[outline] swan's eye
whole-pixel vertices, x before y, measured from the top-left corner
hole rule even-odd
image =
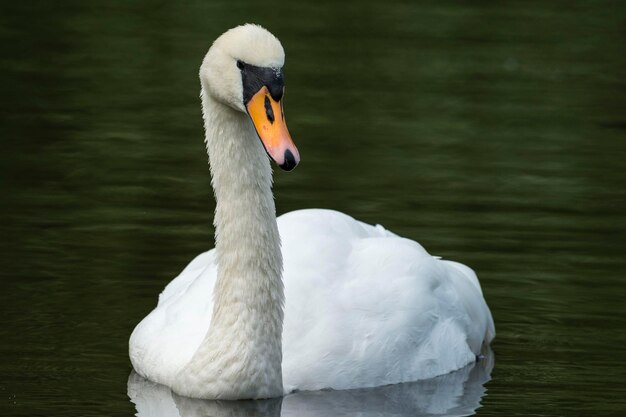
[[[237,67],[241,70],[243,70],[244,66],[244,64],[241,60],[237,60]]]

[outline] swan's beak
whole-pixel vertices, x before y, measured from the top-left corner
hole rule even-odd
[[[283,99],[276,101],[273,99],[267,87],[263,86],[257,93],[253,95],[246,105],[248,113],[255,127],[256,131],[264,146],[268,154],[283,170],[290,171],[296,167],[300,160],[300,155],[288,131],[283,111]]]

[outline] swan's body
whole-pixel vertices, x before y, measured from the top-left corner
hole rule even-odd
[[[275,417],[318,417],[322,416],[343,417],[432,417],[436,416],[457,417],[474,415],[479,407],[486,390],[484,384],[489,381],[493,363],[493,355],[489,349],[482,360],[450,373],[433,378],[400,384],[387,385],[379,387],[351,390],[339,390],[305,391],[289,394],[283,397],[252,401],[220,401],[195,399],[174,395],[169,388],[145,379],[133,372],[129,376],[127,393],[130,400],[135,404],[137,417],[244,417],[252,416]]]
[[[279,41],[261,27],[248,25],[226,32],[209,51],[201,69],[203,113],[216,201],[216,248],[197,257],[161,294],[157,307],[138,325],[130,339],[130,358],[137,373],[168,386],[181,395],[202,398],[242,399],[278,396],[294,390],[339,389],[370,387],[426,378],[456,370],[470,363],[495,334],[492,318],[473,271],[463,265],[433,258],[417,243],[394,235],[380,227],[366,225],[338,212],[326,210],[303,210],[281,216],[277,224],[271,189],[271,168],[265,151],[282,166],[292,169],[300,158],[291,141],[269,146],[252,108],[255,98],[246,101],[247,80],[240,81],[230,68],[242,59],[255,68],[281,68],[285,59]],[[255,81],[266,108],[281,99],[271,85]],[[254,123],[245,116],[246,105]],[[265,146],[256,138],[255,127]]]

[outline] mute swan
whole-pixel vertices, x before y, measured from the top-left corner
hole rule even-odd
[[[423,379],[450,372],[471,363],[495,335],[493,321],[474,272],[466,266],[432,257],[416,242],[399,237],[380,226],[369,226],[337,211],[313,209],[292,212],[276,218],[272,190],[272,171],[267,155],[285,170],[292,170],[301,158],[286,128],[282,104],[284,51],[278,39],[260,26],[247,24],[227,31],[213,43],[200,66],[201,96],[207,149],[217,205],[214,220],[216,231],[215,248],[198,256],[162,291],[156,308],[137,325],[130,338],[129,353],[133,368],[143,377],[167,386],[181,396],[210,399],[250,399],[275,397],[297,390],[342,389],[363,388]]]

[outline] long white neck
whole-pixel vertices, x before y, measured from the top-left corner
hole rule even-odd
[[[202,344],[188,365],[180,373],[175,389],[178,393],[192,397],[233,399],[246,398],[264,398],[282,395],[282,337],[283,309],[282,256],[272,191],[272,173],[269,160],[247,116],[218,102],[208,95],[203,87],[202,98],[207,150],[209,155],[213,186],[217,203],[214,221],[216,232],[216,247],[218,274],[214,292],[214,307],[210,328]]]

